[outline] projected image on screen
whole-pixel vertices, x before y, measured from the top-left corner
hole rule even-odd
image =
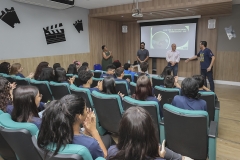
[[[189,58],[195,55],[195,50],[196,28],[196,23],[190,23],[188,24],[180,24],[152,26],[142,26],[141,29],[141,41],[145,42],[146,43],[146,47],[149,51],[150,57],[156,57],[165,58],[166,56],[166,52],[171,49],[171,44],[175,43],[177,45],[177,49],[180,53],[181,58]]]

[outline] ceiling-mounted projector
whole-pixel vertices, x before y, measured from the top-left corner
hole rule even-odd
[[[141,13],[141,9],[134,9],[133,12],[132,17],[143,17],[143,14]]]
[[[138,0],[134,1],[136,0],[133,0],[133,4],[135,8],[133,9],[132,10],[132,17],[139,18],[143,17],[143,15],[141,11],[141,9],[139,9],[138,4]]]

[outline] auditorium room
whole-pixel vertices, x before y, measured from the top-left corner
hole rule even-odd
[[[0,0],[0,160],[240,160],[240,0]]]

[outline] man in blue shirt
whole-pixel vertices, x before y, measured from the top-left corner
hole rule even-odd
[[[116,68],[115,65],[111,64],[109,65],[108,65],[106,69],[107,69],[107,73],[103,73],[100,77],[101,78],[109,77],[116,78],[115,71]]]
[[[132,71],[131,66],[129,63],[125,63],[124,66],[124,74],[131,74],[131,78],[133,82],[134,76],[136,73]]]
[[[200,96],[199,91],[199,87],[198,83],[195,79],[191,78],[185,78],[182,83],[181,90],[181,92],[183,96],[178,96],[180,95],[175,96],[172,102],[172,105],[182,109],[191,110],[200,110],[207,111],[207,105],[205,100],[198,99]]]
[[[185,61],[186,63],[189,62],[189,61],[197,58],[200,57],[201,71],[201,75],[205,76],[204,77],[205,82],[205,86],[207,87],[206,78],[207,77],[210,84],[210,90],[214,92],[214,88],[213,73],[213,66],[215,59],[215,57],[210,49],[206,48],[207,46],[207,42],[205,41],[201,41],[200,44],[200,49],[201,49],[199,53],[191,58],[190,58]]]

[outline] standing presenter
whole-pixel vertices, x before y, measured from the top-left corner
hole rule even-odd
[[[186,63],[190,61],[190,60],[197,59],[199,56],[200,58],[201,70],[201,74],[204,78],[205,84],[203,84],[207,87],[206,77],[207,77],[210,84],[210,88],[214,93],[215,86],[214,88],[213,73],[213,66],[215,59],[215,57],[211,50],[208,48],[207,47],[207,42],[205,41],[201,41],[200,44],[200,52],[196,55],[189,59],[185,60]]]
[[[140,50],[138,50],[137,54],[138,68],[138,72],[140,72],[141,71],[140,66],[141,63],[146,62],[148,61],[149,57],[149,52],[146,48],[145,50],[145,44],[146,43],[142,42],[140,44]],[[148,73],[148,72],[149,71],[145,72]]]
[[[173,72],[174,77],[177,76],[178,76],[178,64],[180,60],[180,54],[176,49],[176,44],[173,43],[171,46],[172,48],[172,50],[169,50],[166,55],[166,61],[168,62],[168,66],[172,68],[171,69]]]

